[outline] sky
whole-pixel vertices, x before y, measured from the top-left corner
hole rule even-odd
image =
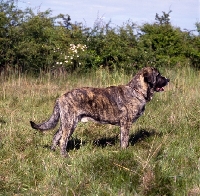
[[[157,12],[161,16],[163,10],[166,14],[171,10],[170,16],[171,24],[176,27],[180,27],[183,31],[184,29],[191,30],[195,30],[195,23],[200,21],[200,0],[98,0],[100,1],[94,0],[17,0],[18,7],[21,9],[26,9],[24,8],[30,7],[35,13],[45,11],[48,9],[52,9],[52,16],[60,14],[68,14],[71,18],[71,22],[81,22],[88,27],[93,27],[96,20],[98,19],[106,23],[110,20],[112,25],[120,26],[129,20],[139,25],[146,23],[151,23],[155,22],[155,16]]]

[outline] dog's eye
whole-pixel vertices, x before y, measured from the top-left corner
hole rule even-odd
[[[160,73],[159,72],[156,76],[156,77],[160,77]]]

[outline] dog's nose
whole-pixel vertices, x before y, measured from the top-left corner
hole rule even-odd
[[[166,78],[165,78],[167,82],[170,82],[170,79]]]

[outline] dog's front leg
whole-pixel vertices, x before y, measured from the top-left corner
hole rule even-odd
[[[120,144],[122,149],[124,149],[128,147],[129,141],[129,131],[131,127],[132,123],[130,122],[128,122],[124,120],[125,121],[121,121],[120,126],[120,132],[121,130],[120,135]]]

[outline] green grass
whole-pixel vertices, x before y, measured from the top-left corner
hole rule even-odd
[[[0,195],[51,195],[55,196],[66,195],[114,195],[126,196],[131,195],[181,195],[200,195],[200,92],[200,72],[189,68],[179,68],[171,70],[164,70],[162,74],[172,79],[165,92],[155,94],[151,102],[147,104],[145,114],[132,126],[130,144],[128,150],[121,150],[119,146],[119,128],[111,125],[102,125],[91,123],[84,124],[80,122],[70,142],[68,150],[70,158],[61,158],[59,148],[54,152],[49,150],[55,130],[42,134],[31,129],[28,121],[32,120],[39,122],[49,117],[52,111],[55,99],[69,89],[82,86],[92,86],[99,87],[126,83],[132,78],[121,72],[110,73],[102,69],[86,75],[66,75],[59,78],[52,78],[48,75],[36,78],[25,76],[10,77],[6,80],[1,79],[0,94]]]

